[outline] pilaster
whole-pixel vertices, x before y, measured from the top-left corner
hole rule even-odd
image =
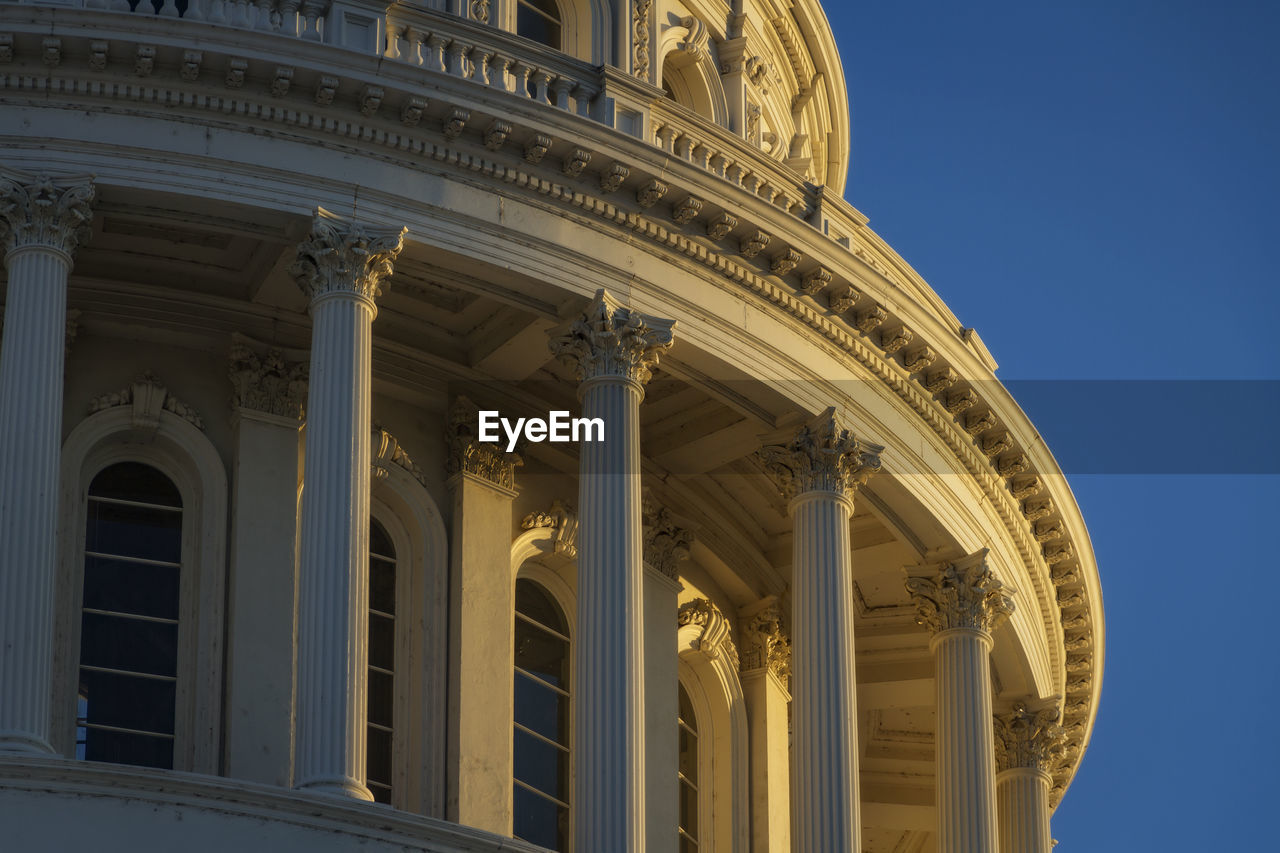
[[[749,741],[749,783],[751,811],[751,850],[755,853],[791,850],[791,804],[789,704],[792,698],[788,690],[791,667],[791,643],[784,626],[784,612],[776,598],[770,597],[741,612],[741,676],[748,719]]]

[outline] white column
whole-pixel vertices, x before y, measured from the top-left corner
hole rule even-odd
[[[861,850],[859,798],[852,561],[849,529],[854,493],[880,466],[879,447],[859,441],[837,421],[834,407],[823,412],[786,440],[764,447],[759,455],[787,498],[793,525],[792,610],[793,779],[794,813],[791,848],[798,853]]]
[[[674,322],[648,317],[627,309],[601,289],[583,316],[550,342],[554,353],[576,370],[583,417],[603,420],[604,441],[582,441],[580,455],[577,635],[574,639],[574,798],[572,804],[575,850],[645,853],[643,593],[639,405],[661,351],[671,346]]]
[[[992,691],[989,656],[993,643],[990,631],[1012,612],[1012,601],[1002,593],[1003,586],[988,569],[986,549],[947,566],[935,577],[912,577],[906,583],[917,609],[917,621],[934,632],[930,645],[935,660],[937,817],[938,853],[997,853],[994,740],[992,717]]]
[[[319,208],[291,272],[310,301],[312,333],[299,573],[297,720],[294,786],[369,801],[373,797],[365,785],[368,547],[371,414],[371,327],[382,280],[391,274],[393,261],[402,247],[404,230],[364,229]]]
[[[788,708],[791,698],[787,688],[791,671],[791,644],[783,625],[783,613],[773,596],[751,606],[740,614],[742,633],[741,676],[749,728],[751,828],[751,852],[762,853],[791,850],[790,743]]]
[[[302,361],[289,361],[276,349],[261,355],[240,339],[231,348],[229,374],[233,389],[232,529],[231,533],[226,688],[226,776],[285,787],[291,785],[294,706],[294,672],[299,462],[298,453],[308,366]]]
[[[996,787],[1000,853],[1051,853],[1053,845],[1051,833],[1049,800],[1053,769],[1060,759],[1065,738],[1063,730],[1057,723],[1059,712],[1056,701],[1052,705],[1033,712],[1025,702],[1016,703],[1012,712],[995,718],[995,746],[998,772]]]
[[[59,469],[61,441],[67,281],[75,248],[89,236],[94,187],[89,177],[59,178],[0,175],[0,234],[8,280],[0,363],[0,752],[50,753],[50,700],[52,685],[53,589],[55,573]]]

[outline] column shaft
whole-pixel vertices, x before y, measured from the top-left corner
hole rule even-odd
[[[793,500],[793,593],[792,643],[795,823],[792,833],[795,851],[860,851],[860,834],[853,631],[852,569],[848,528],[852,506],[847,498],[832,492],[807,492]]]
[[[1016,768],[1001,772],[997,778],[997,805],[1000,818],[999,831],[999,853],[1050,853],[1053,847],[1050,826],[1049,795],[1051,778],[1047,772],[1032,768]]]
[[[49,727],[52,668],[53,585],[55,574],[59,469],[61,439],[67,279],[72,261],[65,252],[45,246],[27,246],[7,253],[8,283],[3,342],[0,352],[0,751],[51,752]]]
[[[582,412],[585,418],[602,418],[606,440],[581,444],[580,469],[578,571],[578,634],[575,645],[574,689],[576,698],[574,745],[576,776],[574,803],[575,849],[645,853],[643,586],[639,428],[638,408],[644,392],[638,381],[605,375],[583,383]]]
[[[676,782],[679,770],[678,715],[678,667],[677,624],[679,582],[650,567],[644,573],[644,662],[646,670],[644,678],[647,788],[645,806],[647,817],[646,839],[647,853],[674,853],[678,848],[677,826],[679,821],[678,786]]]
[[[308,421],[306,426],[300,557],[296,766],[295,785],[369,800],[373,798],[365,785],[369,499],[370,477],[370,413],[372,300],[338,292],[314,300]]]
[[[931,643],[935,659],[938,840],[939,853],[996,853],[995,765],[989,654],[993,643],[988,632],[969,628],[957,628],[938,632]]]

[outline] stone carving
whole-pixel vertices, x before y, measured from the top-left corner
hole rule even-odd
[[[499,443],[480,442],[478,420],[479,407],[468,398],[461,396],[456,398],[450,410],[446,433],[447,450],[446,474],[451,477],[458,474],[468,474],[476,476],[502,488],[515,490],[514,468],[524,463],[519,453],[505,453]]]
[[[893,331],[882,333],[881,338],[881,345],[886,355],[891,355],[900,350],[912,341],[914,337],[914,333],[903,324]]]
[[[727,212],[722,212],[719,216],[708,221],[707,226],[707,236],[714,240],[720,240],[725,238],[738,224],[738,219]]]
[[[807,295],[813,296],[825,289],[830,283],[832,279],[831,273],[823,267],[818,267],[803,276],[802,280],[801,291]]]
[[[408,127],[416,127],[419,123],[425,110],[428,105],[428,99],[417,96],[410,96],[403,105],[401,109],[400,119],[402,124]]]
[[[793,271],[800,262],[803,256],[798,251],[788,248],[783,251],[776,254],[771,258],[770,265],[770,269],[775,275],[784,276]]]
[[[997,463],[996,468],[998,473],[1001,477],[1008,478],[1027,471],[1030,467],[1030,462],[1024,453],[1015,453],[1000,459]]]
[[[541,162],[552,146],[553,142],[551,138],[543,134],[535,134],[525,147],[524,152],[524,159],[531,164],[537,164]]]
[[[375,479],[386,479],[390,473],[390,466],[395,465],[406,471],[425,487],[426,483],[425,475],[412,460],[400,445],[397,439],[378,424],[374,424],[372,432],[371,455],[371,476]]]
[[[51,68],[55,68],[61,63],[61,42],[60,38],[54,37],[46,37],[42,39],[42,62]]]
[[[367,85],[363,87],[358,99],[359,103],[359,109],[362,115],[369,117],[373,116],[378,110],[381,104],[385,94],[384,89],[377,86]]]
[[[693,16],[684,16],[679,22],[681,27],[687,31],[683,39],[676,45],[676,49],[688,58],[687,61],[699,61],[708,56],[707,47],[709,40],[709,34],[705,23]]]
[[[1043,553],[1046,564],[1050,566],[1061,563],[1074,557],[1074,546],[1072,542],[1067,541],[1059,544],[1044,546]]]
[[[192,82],[198,79],[201,65],[203,61],[203,53],[199,51],[189,50],[183,52],[182,64],[180,74],[183,79]]]
[[[649,38],[649,22],[652,0],[636,0],[633,9],[633,35],[634,43],[632,71],[633,75],[644,78],[648,78],[650,73]]]
[[[679,224],[685,225],[692,221],[696,217],[703,207],[703,201],[693,196],[689,196],[672,208],[672,220]]]
[[[995,750],[998,771],[1026,768],[1052,773],[1057,767],[1062,757],[1065,735],[1064,731],[1057,723],[1061,715],[1056,705],[1032,712],[1028,710],[1026,702],[1016,702],[1011,713],[994,716]]]
[[[1059,607],[1064,610],[1084,606],[1084,597],[1082,592],[1078,590],[1069,591],[1065,590],[1059,590],[1057,597]]]
[[[713,659],[723,654],[736,670],[740,665],[738,651],[733,642],[731,626],[727,618],[715,604],[706,598],[698,598],[681,605],[678,610],[677,620],[681,643],[681,650],[686,647],[701,651]]]
[[[459,107],[454,107],[442,118],[442,132],[448,139],[455,139],[460,136],[470,118],[470,111]]]
[[[1013,441],[1011,436],[1006,431],[1001,433],[984,437],[981,441],[981,448],[984,454],[990,458],[994,458],[1007,451],[1013,447]]]
[[[881,466],[879,455],[883,447],[856,439],[851,432],[840,424],[833,406],[806,423],[790,440],[763,447],[756,455],[783,496],[788,498],[814,491],[833,492],[850,498]]]
[[[48,175],[33,176],[9,172],[0,174],[0,244],[6,253],[28,246],[47,247],[70,255],[90,237],[93,212],[91,206],[96,191],[91,176],[69,176],[54,178]]]
[[[137,47],[135,58],[135,74],[140,77],[148,76],[153,72],[154,68],[156,48],[153,46],[141,45]]]
[[[932,393],[937,394],[950,388],[958,381],[959,375],[954,369],[948,366],[932,372],[927,375],[923,384],[926,390]]]
[[[747,116],[746,137],[748,142],[753,145],[759,147],[762,142],[762,138],[760,125],[761,121],[762,109],[759,104],[748,100],[747,107]]]
[[[904,366],[911,374],[922,372],[932,365],[938,355],[930,346],[923,345],[905,353]]]
[[[487,149],[492,151],[496,151],[502,148],[509,136],[512,130],[512,125],[508,122],[499,119],[495,119],[484,133],[484,144]]]
[[[1088,616],[1084,613],[1077,613],[1069,617],[1064,615],[1062,619],[1062,625],[1064,630],[1074,630],[1083,629],[1088,627]]]
[[[1042,543],[1061,538],[1066,535],[1064,527],[1061,521],[1055,521],[1047,523],[1035,523],[1032,527],[1032,533],[1037,542]]]
[[[762,669],[770,671],[786,685],[791,674],[791,646],[789,636],[783,625],[781,608],[774,602],[751,617],[742,629],[742,644],[741,669],[744,673]]]
[[[105,70],[107,63],[109,46],[109,42],[104,40],[95,40],[90,42],[89,68],[95,71],[101,71]]]
[[[934,633],[956,629],[991,631],[1014,611],[1013,601],[1004,593],[1005,587],[994,575],[987,564],[988,549],[945,566],[935,577],[909,577],[905,584],[916,608],[916,622]]]
[[[694,536],[692,531],[679,525],[666,507],[660,507],[646,498],[642,504],[642,522],[644,561],[673,581],[679,581],[679,563],[688,559]]]
[[[294,68],[281,66],[276,68],[270,87],[270,93],[272,97],[281,98],[285,96],[289,91],[294,73]]]
[[[566,176],[573,177],[579,177],[590,162],[592,156],[591,152],[581,148],[574,148],[564,159],[562,163],[562,171]]]
[[[394,260],[400,254],[406,229],[368,228],[348,221],[322,208],[317,208],[313,217],[311,231],[299,246],[296,260],[288,270],[310,301],[332,293],[348,292],[373,301],[381,295],[383,280],[392,274]]]
[[[963,421],[965,431],[971,436],[975,436],[997,426],[998,422],[994,414],[990,409],[980,414],[966,416]]]
[[[664,197],[669,188],[667,184],[656,179],[651,179],[640,187],[636,193],[636,199],[638,204],[643,208],[648,208],[654,205]]]
[[[237,89],[242,87],[245,81],[248,67],[248,60],[241,58],[232,58],[228,60],[227,70],[224,81],[227,88]]]
[[[944,407],[950,414],[957,415],[978,403],[978,397],[972,388],[964,388],[947,395]]]
[[[828,295],[828,302],[830,310],[836,313],[843,313],[851,309],[861,297],[861,293],[852,287],[847,285]]]
[[[232,408],[254,410],[281,417],[300,419],[304,418],[304,404],[308,383],[308,363],[287,361],[279,349],[270,349],[262,358],[242,341],[237,340],[232,343],[230,354],[229,377],[233,387]]]
[[[643,315],[623,306],[605,291],[601,289],[582,315],[573,322],[567,331],[551,339],[550,346],[553,354],[564,363],[572,367],[578,380],[583,381],[606,376],[622,377],[643,384],[648,382],[658,364],[661,352],[672,347],[675,322]]]
[[[560,501],[555,499],[548,511],[531,513],[525,516],[521,524],[523,530],[545,528],[554,529],[556,533],[553,546],[554,552],[570,559],[577,557],[576,538],[578,527],[578,521],[574,512]]]
[[[602,192],[607,194],[618,190],[629,175],[630,171],[628,167],[620,163],[614,162],[607,169],[601,172],[599,181]]]
[[[13,61],[13,36],[10,34],[0,34],[0,62],[8,63]]]
[[[1051,567],[1051,580],[1055,587],[1076,586],[1080,585],[1082,581],[1074,564],[1067,565],[1059,564]]]
[[[483,24],[488,24],[490,21],[490,4],[489,0],[471,0],[469,7],[472,18]]]
[[[167,411],[204,431],[203,420],[193,408],[170,394],[153,373],[146,372],[129,386],[119,391],[100,395],[92,400],[89,407],[90,414],[121,406],[132,406],[132,423],[135,428],[154,432],[159,426],[162,411]]]
[[[1037,477],[1033,476],[1012,483],[1010,490],[1013,497],[1018,500],[1023,500],[1036,494],[1042,489],[1042,481]]]
[[[1051,499],[1042,499],[1037,501],[1026,501],[1023,506],[1023,514],[1028,522],[1033,522],[1046,517],[1053,513],[1054,509]]]
[[[888,315],[887,311],[878,305],[873,306],[859,313],[856,320],[855,327],[865,334],[869,335],[880,325],[887,319]]]
[[[756,230],[743,237],[740,243],[740,254],[745,258],[754,258],[767,247],[771,239],[770,235],[762,231]]]
[[[322,106],[327,106],[332,103],[336,94],[336,90],[340,83],[339,78],[327,75],[322,75],[317,83],[314,99],[316,104]]]

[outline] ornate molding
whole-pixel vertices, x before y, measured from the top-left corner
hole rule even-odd
[[[479,407],[465,396],[458,396],[450,408],[446,434],[447,449],[446,464],[446,474],[450,477],[461,473],[473,475],[501,488],[515,490],[514,468],[524,462],[519,453],[505,453],[500,444],[481,442],[478,438],[478,419]]]
[[[788,683],[791,671],[791,645],[789,635],[784,627],[781,608],[774,602],[752,616],[742,629],[741,660],[741,671],[745,673],[765,668],[774,674],[784,685]]]
[[[269,349],[265,356],[260,356],[243,341],[234,340],[230,351],[228,375],[233,388],[232,405],[233,409],[248,409],[286,418],[303,419],[305,402],[308,386],[309,363],[302,361],[288,361],[279,349]]]
[[[90,414],[121,406],[132,406],[132,423],[135,428],[152,432],[158,429],[162,411],[167,411],[191,424],[200,430],[204,430],[204,421],[193,408],[169,393],[167,389],[153,373],[147,371],[131,385],[119,391],[101,395],[93,399],[88,407]]]
[[[647,497],[642,504],[642,521],[644,561],[673,581],[679,582],[679,563],[689,558],[694,536],[693,531],[679,525],[667,508],[659,506]]]
[[[791,440],[766,445],[755,454],[784,497],[790,498],[804,493],[820,491],[836,493],[850,498],[881,466],[879,454],[884,448],[855,438],[851,431],[840,425],[833,406],[801,427]]]
[[[46,174],[32,176],[14,172],[0,173],[0,242],[6,254],[22,248],[36,246],[49,248],[70,255],[90,237],[93,212],[91,206],[96,192],[92,176],[82,175],[52,177]]]
[[[288,271],[311,302],[334,293],[350,293],[371,301],[381,296],[383,281],[392,274],[394,261],[403,247],[403,239],[407,229],[370,228],[354,223],[323,208],[317,208],[313,217],[311,231],[297,249],[297,258]]]
[[[732,628],[726,616],[716,605],[706,598],[697,598],[679,606],[677,619],[681,650],[687,648],[703,652],[712,659],[724,655],[735,670],[740,666],[739,653],[732,639]]]
[[[578,520],[576,514],[559,500],[555,500],[548,511],[530,513],[524,517],[521,523],[522,529],[527,530],[548,528],[555,530],[554,552],[571,559],[577,556],[576,543]]]
[[[934,634],[951,629],[973,629],[990,632],[1014,611],[1013,601],[1004,593],[1005,587],[992,573],[987,563],[988,550],[984,549],[975,554],[947,565],[934,577],[911,577],[905,582],[916,609],[916,622],[930,630]]]
[[[371,455],[371,474],[374,479],[386,479],[390,473],[390,468],[393,464],[403,469],[426,488],[426,476],[404,450],[394,436],[378,424],[374,424],[372,432]]]
[[[633,33],[634,43],[632,71],[633,75],[646,79],[650,77],[649,27],[650,11],[652,4],[652,0],[636,0],[633,10]]]
[[[994,722],[996,760],[999,771],[1022,768],[1028,768],[1053,773],[1063,757],[1066,733],[1058,723],[1060,713],[1056,703],[1036,711],[1029,711],[1026,702],[1018,701],[1010,714],[995,715]]]
[[[554,355],[573,369],[578,380],[583,382],[606,376],[620,377],[643,384],[648,382],[657,366],[661,352],[672,347],[675,321],[660,319],[641,314],[625,307],[602,288],[581,316],[574,320],[567,331],[551,339],[550,346]]]

